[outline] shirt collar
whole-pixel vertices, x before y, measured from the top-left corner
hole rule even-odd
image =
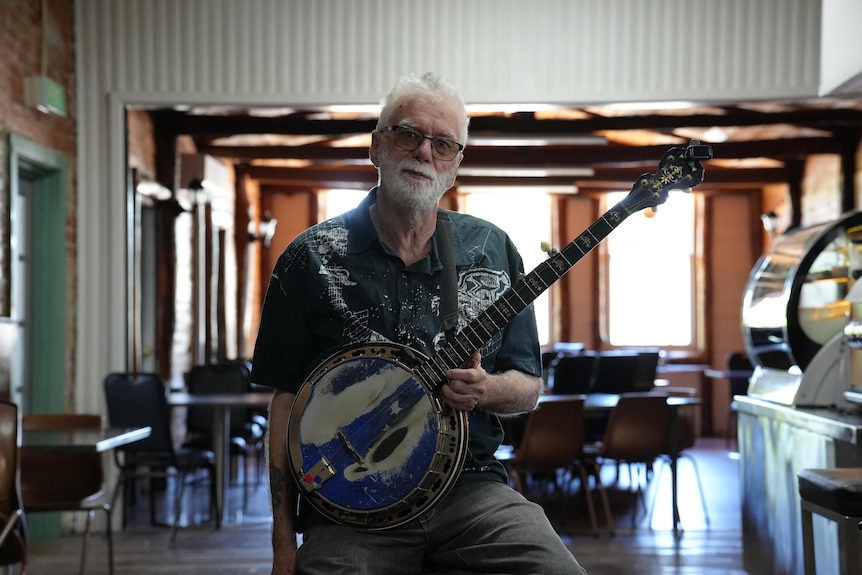
[[[348,212],[344,216],[347,221],[348,227],[352,232],[348,235],[347,254],[354,254],[363,252],[369,248],[373,241],[377,240],[378,236],[371,220],[369,208],[376,202],[378,187],[373,187],[366,196],[355,209]]]
[[[377,233],[372,223],[369,209],[377,200],[378,187],[373,187],[355,210],[347,212],[344,217],[348,222],[351,232],[348,236],[347,254],[355,254],[367,251],[374,241],[379,241]],[[457,227],[453,222],[451,226],[453,250],[455,255],[456,265],[465,265],[470,263],[465,257],[461,238]],[[432,250],[429,255],[431,271],[436,272],[442,269],[442,263],[439,257],[438,233],[436,229],[432,241]],[[422,266],[423,262],[417,262],[416,266]]]

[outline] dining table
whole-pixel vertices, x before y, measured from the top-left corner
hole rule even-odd
[[[222,524],[228,524],[229,516],[228,510],[225,504],[227,500],[227,488],[229,484],[229,459],[231,420],[231,408],[263,408],[268,406],[272,398],[273,391],[256,390],[242,393],[190,393],[186,391],[174,391],[168,394],[168,404],[173,407],[195,407],[208,408],[212,411],[214,435],[213,440],[213,450],[215,455],[216,469],[216,493],[218,508],[222,510]]]
[[[41,429],[37,430],[24,430],[21,435],[21,448],[26,450],[49,452],[104,452],[145,439],[151,435],[152,431],[151,427],[145,426],[136,428],[107,428],[97,429],[89,428],[54,430]]]
[[[688,406],[699,406],[703,403],[701,398],[692,396],[668,396],[665,401],[670,408],[670,427],[668,451],[668,456],[670,461],[671,481],[671,489],[672,523],[674,533],[679,533],[682,529],[679,509],[677,463],[680,454],[678,425],[680,408]],[[609,412],[618,403],[620,395],[607,393],[592,393],[584,395],[584,414],[603,412]],[[548,394],[540,396],[538,404],[548,401],[553,401],[560,397],[567,397]]]

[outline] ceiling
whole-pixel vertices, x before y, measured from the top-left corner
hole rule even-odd
[[[696,139],[713,146],[714,158],[704,163],[709,189],[758,189],[770,183],[791,183],[800,178],[802,161],[810,154],[837,154],[854,163],[862,131],[862,101],[833,99],[804,102],[777,101],[694,106],[670,103],[648,106],[588,106],[577,108],[494,109],[470,108],[470,135],[458,179],[458,186],[560,186],[560,191],[597,188],[627,189],[643,172],[653,172],[666,149]],[[377,175],[367,156],[371,130],[375,129],[378,107],[367,108],[267,109],[196,108],[151,111],[159,133],[186,137],[197,153],[213,155],[239,165],[266,190],[287,192],[330,188],[367,189],[376,183]]]

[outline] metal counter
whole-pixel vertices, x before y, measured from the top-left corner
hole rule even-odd
[[[813,407],[805,408],[776,403],[750,396],[737,396],[735,400],[738,411],[740,482],[742,510],[743,552],[745,567],[749,573],[782,575],[803,575],[802,543],[797,474],[803,468],[862,467],[862,416],[852,412]],[[815,517],[815,541],[819,573],[838,573],[836,531],[823,518]]]

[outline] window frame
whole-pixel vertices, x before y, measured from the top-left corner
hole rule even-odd
[[[647,348],[662,348],[666,353],[697,356],[704,354],[706,346],[705,318],[707,305],[705,288],[706,284],[705,249],[705,219],[704,214],[705,200],[703,194],[687,192],[692,195],[693,229],[693,250],[691,255],[690,268],[691,291],[690,295],[691,309],[690,343],[686,345],[676,345],[659,342],[629,343],[612,344],[611,340],[610,327],[610,304],[609,299],[611,278],[610,259],[610,242],[604,241],[598,246],[598,302],[599,306],[598,319],[598,336],[602,349]],[[613,206],[610,202],[610,194],[619,191],[613,190],[599,195],[599,203],[600,213],[604,213]],[[645,217],[639,213],[635,213],[628,217]]]

